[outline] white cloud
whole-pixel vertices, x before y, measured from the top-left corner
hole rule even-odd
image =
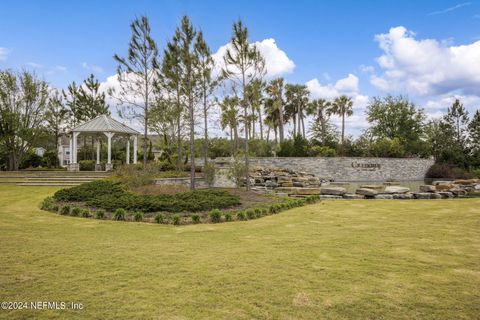
[[[445,43],[432,39],[417,40],[414,33],[402,26],[391,28],[387,34],[376,35],[375,39],[385,53],[376,59],[383,72],[381,75],[371,75],[371,83],[380,90],[388,92],[407,92],[422,96],[442,94],[458,90],[466,94],[480,94],[480,41],[465,45],[455,46],[449,46]]]
[[[2,61],[6,60],[7,54],[8,56],[9,50],[7,48],[1,47],[0,48],[0,61]]]
[[[373,73],[375,72],[375,68],[373,66],[367,65],[363,65],[363,64],[359,66],[359,70],[363,73]]]
[[[295,65],[293,61],[289,58],[286,53],[277,46],[275,39],[269,38],[254,43],[258,49],[265,59],[267,73],[265,78],[272,78],[284,75],[293,72]],[[221,69],[224,64],[223,58],[227,50],[231,45],[229,43],[220,47],[212,56],[215,62],[216,66],[216,72],[219,73]]]
[[[312,99],[324,98],[322,99],[332,100],[341,95],[345,94],[353,99],[353,116],[345,118],[347,134],[351,134],[358,136],[362,130],[367,128],[368,124],[364,116],[365,109],[368,103],[369,97],[359,93],[359,78],[352,74],[350,74],[346,77],[338,80],[333,84],[333,83],[322,85],[316,77],[306,83]],[[331,122],[339,128],[341,125],[341,119],[338,117],[333,117]]]
[[[43,65],[38,63],[32,62],[28,62],[27,65],[33,68],[39,69],[43,68]]]
[[[423,105],[426,112],[430,117],[434,117],[439,114],[446,114],[448,107],[452,106],[456,99],[459,99],[460,101],[471,116],[480,108],[480,97],[473,95],[446,94],[445,94],[436,97],[432,97],[427,100]]]
[[[463,7],[471,5],[471,2],[464,2],[466,3],[461,3],[451,7],[441,10],[431,12],[427,14],[429,16],[441,14],[444,14],[458,9]]]
[[[103,73],[103,71],[104,71],[102,67],[95,65],[91,65],[85,62],[82,63],[82,68],[91,72],[98,73]]]
[[[352,74],[349,74],[346,78],[340,79],[334,84],[330,84],[322,85],[317,78],[311,80],[306,83],[307,87],[309,90],[312,98],[316,98],[333,99],[343,94],[353,97],[358,95],[358,90],[359,78]]]

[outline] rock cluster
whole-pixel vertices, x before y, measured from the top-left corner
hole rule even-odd
[[[250,171],[251,185],[255,187],[266,187],[267,189],[286,188],[319,188],[323,180],[322,180],[314,175],[302,172],[285,169],[256,168]]]
[[[310,195],[319,195],[324,199],[443,199],[466,196],[467,194],[480,196],[480,179],[461,180],[449,181],[437,181],[430,185],[421,185],[418,191],[412,191],[407,187],[401,186],[399,182],[386,182],[382,184],[366,184],[355,190],[355,193],[348,193],[346,187],[348,183],[329,182],[321,179],[312,174],[304,172],[276,168],[272,169],[266,168],[256,168],[250,171],[250,183],[253,189],[261,191],[269,190],[273,190],[279,195],[294,197],[304,197]]]

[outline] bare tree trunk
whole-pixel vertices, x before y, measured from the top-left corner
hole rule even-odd
[[[208,158],[208,118],[207,120],[208,114],[208,107],[207,102],[206,91],[204,87],[203,93],[204,121],[204,143],[203,147],[204,159],[204,168],[207,164]]]
[[[263,142],[264,137],[263,134],[263,130],[262,113],[261,108],[260,106],[258,111],[259,117],[259,126],[260,134],[260,138]]]
[[[279,102],[280,104],[278,108],[279,110],[279,133],[280,143],[282,143],[284,139],[284,128],[283,123],[284,125],[283,109],[283,105],[281,101]]]
[[[190,128],[190,190],[194,190],[195,188],[195,148],[194,141],[195,137],[194,136],[194,108],[192,98],[191,96],[189,99],[189,106]]]

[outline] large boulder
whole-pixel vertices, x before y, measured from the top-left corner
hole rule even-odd
[[[343,198],[346,199],[354,200],[365,199],[365,196],[358,194],[347,193],[343,195]]]
[[[476,184],[474,188],[476,190],[480,190],[480,184]]]
[[[436,193],[439,194],[443,199],[452,198],[454,197],[454,194],[452,192],[446,191],[440,191]]]
[[[338,200],[339,199],[343,199],[343,197],[342,196],[334,195],[320,195],[320,199],[334,199]]]
[[[320,193],[323,195],[329,195],[342,196],[346,193],[346,189],[342,187],[331,187],[327,186],[329,187],[323,187],[320,189]]]
[[[264,184],[265,186],[265,187],[273,189],[273,188],[277,188],[278,186],[277,182],[276,182],[272,180],[267,180],[267,182],[266,180]]]
[[[454,182],[455,184],[464,185],[468,185],[475,184],[477,181],[477,179],[458,179],[460,180],[455,180]]]
[[[373,197],[376,199],[393,199],[393,195],[391,194],[378,194]]]
[[[406,200],[413,199],[413,194],[411,193],[405,193],[401,194],[392,194],[393,198],[393,199]]]
[[[415,192],[417,193],[413,193],[413,195],[415,199],[431,199],[431,193],[427,192]]]
[[[356,190],[356,194],[362,195],[365,196],[372,197],[378,194],[378,191],[373,189],[367,188],[360,188]]]
[[[402,194],[406,193],[410,191],[410,188],[406,187],[398,186],[387,186],[383,192],[383,193],[390,194]]]
[[[440,194],[436,193],[430,193],[430,199],[442,199],[442,196]]]
[[[439,191],[447,191],[455,187],[453,186],[455,185],[448,183],[450,184],[441,184],[435,185],[436,190]]]
[[[370,184],[368,185],[361,185],[360,188],[372,189],[377,190],[383,190],[384,186],[382,185],[378,185]]]
[[[431,185],[421,185],[419,188],[420,192],[435,192],[436,190],[435,186]]]

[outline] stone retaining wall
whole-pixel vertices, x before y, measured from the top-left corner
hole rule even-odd
[[[434,164],[434,160],[430,159],[406,158],[381,158],[359,157],[260,157],[256,158],[250,158],[251,167],[280,168],[301,171],[312,174],[319,178],[337,181],[382,181],[391,180],[402,181],[423,180],[428,169]],[[231,158],[218,158],[214,160],[218,164],[228,163]]]

